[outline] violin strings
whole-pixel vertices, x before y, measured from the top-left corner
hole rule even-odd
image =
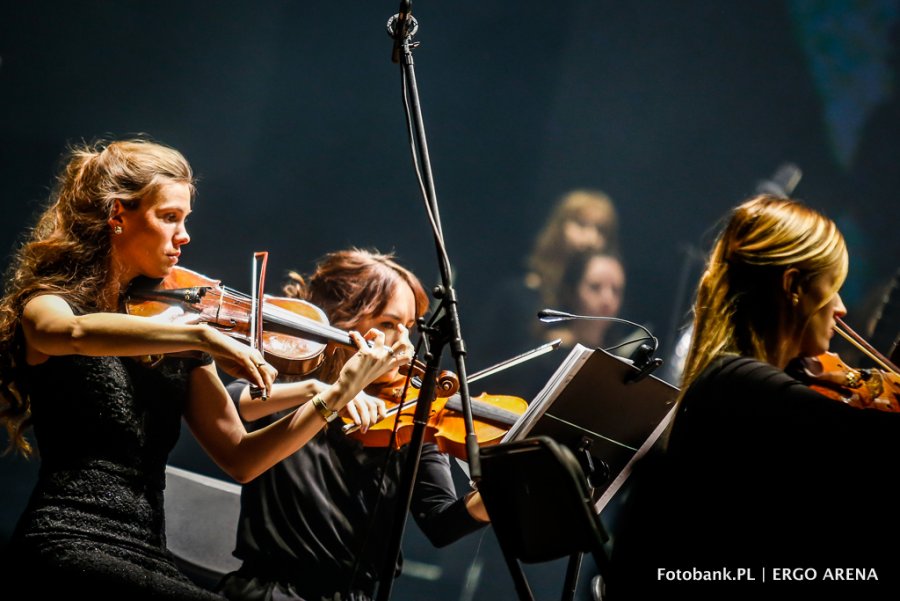
[[[510,426],[519,420],[520,415],[514,412],[473,398],[471,399],[473,416],[484,420],[491,421],[503,426]],[[386,418],[392,417],[402,409],[413,407],[418,403],[416,398],[405,402],[402,406],[398,405],[386,410],[385,414]],[[445,408],[457,412],[462,412],[461,399],[460,394],[455,394],[446,401]],[[352,433],[358,430],[360,426],[353,424],[349,424],[342,430],[346,434]]]
[[[276,306],[274,307],[264,308],[264,315],[274,323],[289,327],[295,325],[296,318],[302,320],[302,327],[307,329],[308,333],[319,335],[326,338],[349,346],[353,346],[352,341],[348,333],[336,328],[331,327],[304,316],[292,312],[286,309]]]
[[[342,330],[317,322],[310,318],[277,306],[268,306],[264,304],[263,311],[264,316],[274,323],[288,328],[292,327],[301,329],[306,333],[349,346],[353,346],[352,341],[347,333]],[[236,299],[250,301],[250,296],[223,286],[223,290]],[[222,301],[222,306],[229,309],[240,310],[245,309],[241,305],[229,298]]]
[[[402,404],[399,404],[385,411],[385,419],[389,418],[397,414],[402,409],[412,407],[416,405],[417,399],[411,399]],[[360,426],[356,424],[347,424],[342,431],[346,434],[354,433],[360,429]]]
[[[520,415],[512,411],[495,406],[489,403],[472,398],[471,401],[473,417],[479,418],[488,421],[492,421],[503,426],[510,426],[516,423],[520,417]],[[461,398],[458,393],[449,398],[444,407],[457,412],[462,412]]]

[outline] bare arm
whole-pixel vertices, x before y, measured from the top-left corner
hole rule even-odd
[[[252,398],[248,386],[243,386],[239,399],[240,415],[247,421],[254,421],[277,412],[297,407],[311,400],[314,395],[327,389],[327,384],[315,379],[309,379],[298,382],[274,384],[267,400],[263,400],[259,398]]]
[[[92,356],[135,356],[170,353],[184,351],[201,351],[210,353],[221,368],[233,376],[245,378],[261,387],[269,389],[277,373],[271,366],[265,365],[260,354],[249,347],[205,325],[190,325],[163,323],[143,317],[103,312],[76,316],[64,298],[53,295],[43,295],[30,299],[23,309],[22,324],[26,342],[26,361],[32,365],[44,362],[51,356],[78,354]]]
[[[162,324],[146,318],[110,313],[97,313],[77,317],[63,298],[50,294],[31,299],[22,311],[28,363],[38,364],[55,355],[78,354],[96,356],[126,356],[198,350],[210,353],[218,365],[232,375],[252,381],[268,389],[277,374],[273,368],[264,363],[259,352],[207,326]],[[242,482],[252,479],[305,444],[326,422],[310,403],[268,427],[247,434],[213,364],[192,370],[189,399],[183,415],[200,443],[220,466],[235,479]],[[320,394],[327,407],[336,410],[342,408],[369,383],[401,363],[404,356],[385,346],[383,333],[377,332],[371,349],[358,333],[351,334],[360,350],[345,365],[337,381]]]
[[[239,400],[240,413],[244,420],[253,421],[280,411],[300,406],[312,399],[315,394],[323,392],[328,389],[328,385],[316,379],[312,379],[299,382],[274,384],[268,400],[251,398],[248,385],[243,388]],[[339,411],[342,416],[350,419],[352,423],[359,425],[363,434],[372,425],[386,418],[386,406],[382,399],[360,392]]]
[[[251,433],[246,431],[229,396],[212,365],[208,365],[194,370],[191,375],[190,398],[185,410],[184,417],[196,439],[215,462],[234,479],[243,483],[251,480],[300,448],[321,430],[326,422],[310,403],[305,404],[294,412],[267,427]],[[323,399],[330,408],[342,401],[340,390],[333,388],[323,393]]]
[[[485,507],[481,496],[478,491],[471,491],[466,496],[465,505],[468,512],[474,519],[480,522],[486,523],[490,522],[490,518]]]
[[[300,448],[314,436],[327,423],[312,404],[304,402],[298,409],[269,426],[250,433],[246,431],[230,398],[212,366],[205,366],[192,372],[190,397],[184,416],[196,438],[217,464],[237,481],[244,482],[251,480]],[[352,333],[359,350],[344,366],[337,381],[318,394],[329,409],[339,410],[358,395],[363,388],[381,375],[397,367],[404,359],[401,353],[391,353],[384,343],[384,336],[378,331],[374,345],[370,349],[358,334]]]
[[[95,313],[76,316],[67,302],[60,297],[52,295],[43,295],[31,299],[24,308],[22,323],[28,345],[29,363],[40,363],[50,356],[78,354],[93,356],[132,356],[192,350],[206,350],[205,326],[197,325],[190,326],[159,323],[146,318],[114,313]]]

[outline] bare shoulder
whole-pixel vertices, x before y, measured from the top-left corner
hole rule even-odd
[[[37,348],[46,346],[46,340],[58,332],[64,330],[75,316],[71,307],[67,301],[60,296],[51,294],[42,294],[29,299],[23,308],[21,323],[25,339],[26,353],[26,360],[29,365],[37,365],[47,360],[50,354]]]
[[[38,321],[43,318],[54,316],[74,316],[72,308],[66,300],[60,296],[52,294],[43,294],[34,297],[28,300],[23,309],[23,319],[33,323]]]

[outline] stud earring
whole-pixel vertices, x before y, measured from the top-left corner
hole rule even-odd
[[[791,304],[796,307],[799,303],[799,297],[796,293],[791,296]]]
[[[117,226],[114,227],[113,232],[117,235],[122,234],[123,230],[122,227],[117,225]]]

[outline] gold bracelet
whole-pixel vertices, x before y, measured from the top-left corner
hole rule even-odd
[[[335,411],[329,408],[319,394],[316,394],[311,400],[312,405],[326,422],[329,423],[338,417],[338,412]]]

